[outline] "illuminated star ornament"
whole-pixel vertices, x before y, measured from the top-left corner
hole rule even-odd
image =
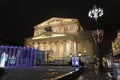
[[[88,15],[89,17],[95,19],[96,23],[97,22],[97,18],[102,16],[103,14],[103,9],[101,8],[97,8],[97,6],[95,4],[91,10],[89,10]]]

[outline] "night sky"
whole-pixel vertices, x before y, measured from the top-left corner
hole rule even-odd
[[[104,30],[104,38],[103,42],[105,46],[103,47],[110,47],[112,41],[115,39],[116,35],[116,30],[117,32],[120,28],[120,1],[118,0],[0,0],[0,38],[1,38],[18,43],[23,44],[25,38],[32,37],[33,35],[34,30],[33,26],[38,24],[52,17],[56,17],[73,18],[77,18],[80,22],[84,29],[85,30],[95,30],[98,28],[100,28]],[[93,8],[93,5],[95,5],[98,7],[103,8],[104,12],[104,15],[100,18],[98,18],[98,23],[96,24],[94,20],[88,17],[88,11]]]

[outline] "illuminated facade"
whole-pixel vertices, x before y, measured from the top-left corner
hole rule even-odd
[[[112,41],[112,47],[114,57],[115,56],[119,54],[120,54],[120,31],[118,31],[116,39],[115,39],[113,43]]]
[[[35,26],[34,27],[34,36],[30,38],[26,38],[25,40],[25,44],[26,46],[30,46],[34,47],[38,49],[46,52],[46,61],[63,60],[70,60],[70,55],[74,56],[78,56],[79,51],[81,53],[81,57],[84,61],[85,58],[89,59],[88,61],[92,62],[93,60],[94,53],[95,49],[94,45],[94,41],[93,39],[90,31],[83,31],[83,29],[81,25],[77,19],[65,18],[59,18],[53,17]]]

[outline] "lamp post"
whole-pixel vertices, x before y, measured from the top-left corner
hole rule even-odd
[[[97,54],[99,58],[99,69],[101,69],[103,67],[102,60],[101,48],[101,44],[103,40],[103,30],[98,30],[98,29],[94,31],[93,30],[92,35],[97,45]]]
[[[71,54],[68,56],[70,57],[69,64],[72,65],[72,59],[73,55]]]
[[[92,35],[97,45],[97,54],[99,57],[99,68],[100,70],[103,66],[102,61],[102,56],[100,48],[101,50],[101,44],[103,40],[103,30],[101,29],[96,29],[98,30],[94,30],[92,33]],[[95,19],[95,20],[97,24],[97,19],[103,15],[103,9],[101,8],[97,8],[97,7],[95,4],[91,10],[89,10],[88,15],[90,18]]]
[[[81,55],[82,55],[80,51],[78,54],[80,61],[81,59]]]

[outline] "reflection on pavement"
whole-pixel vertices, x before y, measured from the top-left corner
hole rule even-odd
[[[97,69],[96,70],[93,64],[92,66],[86,67],[83,73],[81,74],[80,75],[77,80],[112,80],[112,78],[108,76],[107,72],[103,70],[104,71],[101,71]]]

